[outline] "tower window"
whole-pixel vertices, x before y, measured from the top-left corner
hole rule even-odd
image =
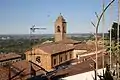
[[[60,30],[60,26],[57,26],[57,32],[62,32]]]

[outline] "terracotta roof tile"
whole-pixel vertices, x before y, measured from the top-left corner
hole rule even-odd
[[[77,65],[72,65],[65,69],[61,70],[56,73],[56,76],[59,75],[67,74],[66,78],[68,76],[70,76],[82,73],[87,72],[93,70],[95,70],[89,65],[92,64],[92,66],[94,62],[92,62],[94,61],[89,58],[89,60],[87,60],[81,63],[75,64]],[[102,58],[100,57],[98,57],[98,67],[99,69],[102,68],[102,62],[101,64]]]
[[[19,75],[14,78],[14,80],[21,80],[21,77],[25,77],[23,78],[26,79],[30,77],[30,71],[31,73],[30,68],[31,70],[30,62],[29,62],[25,60],[17,62],[16,62],[11,65],[11,71],[10,69],[11,75],[11,77],[15,75],[16,74],[15,70],[19,71],[17,72],[24,70],[22,69],[26,69],[21,73],[23,75],[21,76]],[[0,80],[8,80],[9,78],[9,68],[7,67],[0,67]],[[36,75],[39,75],[43,73],[45,71],[40,70],[40,68],[39,68],[33,64],[32,65],[32,66],[36,72]]]
[[[9,59],[20,58],[22,56],[14,53],[10,53],[8,54],[0,54],[0,61],[9,60]]]
[[[31,72],[31,65],[30,67],[31,63],[29,61],[23,60],[24,61],[20,61],[12,64],[13,68],[15,68],[20,71],[24,69],[26,69],[23,71],[23,75],[29,75]],[[32,65],[33,69],[37,72],[38,71],[40,71],[40,73],[44,71],[41,71],[39,67],[38,67],[33,64]]]
[[[79,43],[81,44],[76,44],[75,46],[75,50],[87,50],[87,44],[85,43]]]
[[[79,43],[81,44],[76,44],[75,46],[75,50],[87,50],[87,52],[91,52],[95,51],[95,43],[88,44],[84,43]],[[104,48],[100,46],[99,47],[98,45],[98,50],[100,50]]]
[[[61,43],[68,44],[72,44],[81,43],[81,41],[77,41],[72,39],[64,39],[61,41],[55,42],[57,43]]]
[[[9,68],[7,67],[0,67],[0,80],[9,80]],[[17,76],[12,79],[14,80],[21,80],[20,77],[21,76]],[[11,77],[12,77],[16,74],[14,72],[10,71]]]
[[[52,54],[61,52],[71,50],[75,49],[74,48],[74,47],[69,45],[63,44],[55,44],[57,43],[47,46],[41,47],[39,48],[45,51],[45,52],[50,53]]]
[[[49,44],[45,43],[47,44],[43,44],[36,47],[34,48],[38,48],[44,51],[45,52],[52,54],[53,54],[66,51],[71,50],[75,49],[74,48],[74,46],[69,45],[61,43],[47,43]]]

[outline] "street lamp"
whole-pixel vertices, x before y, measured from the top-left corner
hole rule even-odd
[[[92,24],[95,28],[95,42],[96,52],[95,50],[96,56],[96,73],[95,77],[96,75],[96,80],[97,80],[97,75],[98,63],[98,57],[97,53],[98,49],[98,42],[97,44],[98,40],[97,38],[98,36],[98,28],[101,20],[105,12],[109,7],[115,0],[113,0],[105,7],[99,17],[96,12],[95,15],[96,15],[98,22],[97,20],[97,24],[95,24],[92,22],[91,21]]]

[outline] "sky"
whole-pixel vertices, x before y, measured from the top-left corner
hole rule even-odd
[[[38,30],[37,29],[36,34],[53,34],[54,32],[54,23],[57,18],[60,14],[61,13],[66,20],[67,22],[67,33],[94,33],[95,29],[91,24],[91,22],[92,20],[95,24],[97,19],[95,15],[95,11],[96,12],[99,14],[101,13],[102,7],[102,0],[0,0],[0,34],[29,34],[30,32],[30,27],[31,29],[32,25],[36,25],[36,27],[46,28],[46,30]],[[109,28],[109,26],[108,26],[111,21],[116,21],[117,19],[117,7],[116,2],[114,2],[114,6],[112,12],[112,19],[111,17],[110,10],[108,9],[105,14],[105,24],[104,31],[101,25],[99,27],[99,32],[107,32]],[[110,1],[111,0],[105,0],[105,5],[107,5]]]

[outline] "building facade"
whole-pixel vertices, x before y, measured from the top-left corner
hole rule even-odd
[[[66,36],[66,25],[67,25],[65,20],[61,14],[60,14],[56,20],[55,23],[55,35],[54,33],[55,42],[50,43],[46,43],[36,47],[32,47],[34,48],[30,51],[28,51],[24,54],[26,54],[26,60],[31,61],[39,65],[47,70],[50,70],[55,68],[64,63],[68,62],[73,59],[73,49],[74,49],[73,45],[70,44],[73,44],[73,40],[67,39]]]
[[[26,59],[29,61],[31,61],[37,64],[45,69],[49,71],[50,70],[54,69],[60,65],[62,65],[62,64],[67,62],[73,59],[73,48],[74,50],[73,46],[71,46],[59,43],[51,43],[53,44],[48,44],[46,47],[45,45],[39,46],[33,49],[31,53],[31,51],[27,51],[26,54]]]
[[[21,55],[19,55],[14,53],[11,53],[7,54],[0,54],[0,67],[5,66],[7,66],[10,62],[10,64],[16,62],[21,61]]]
[[[66,35],[66,29],[67,31],[66,25],[67,25],[65,20],[61,14],[60,15],[56,20],[55,23],[55,35],[54,33],[55,37],[54,35],[55,39],[55,42],[47,43],[46,43],[33,47],[32,50],[26,51],[26,60],[31,61],[37,64],[45,69],[49,71],[53,69],[57,68],[62,65],[65,64],[70,64],[68,63],[79,56],[77,55],[80,55],[89,51],[87,50],[88,48],[86,44],[82,44],[80,41],[76,41],[71,39],[68,39]]]

